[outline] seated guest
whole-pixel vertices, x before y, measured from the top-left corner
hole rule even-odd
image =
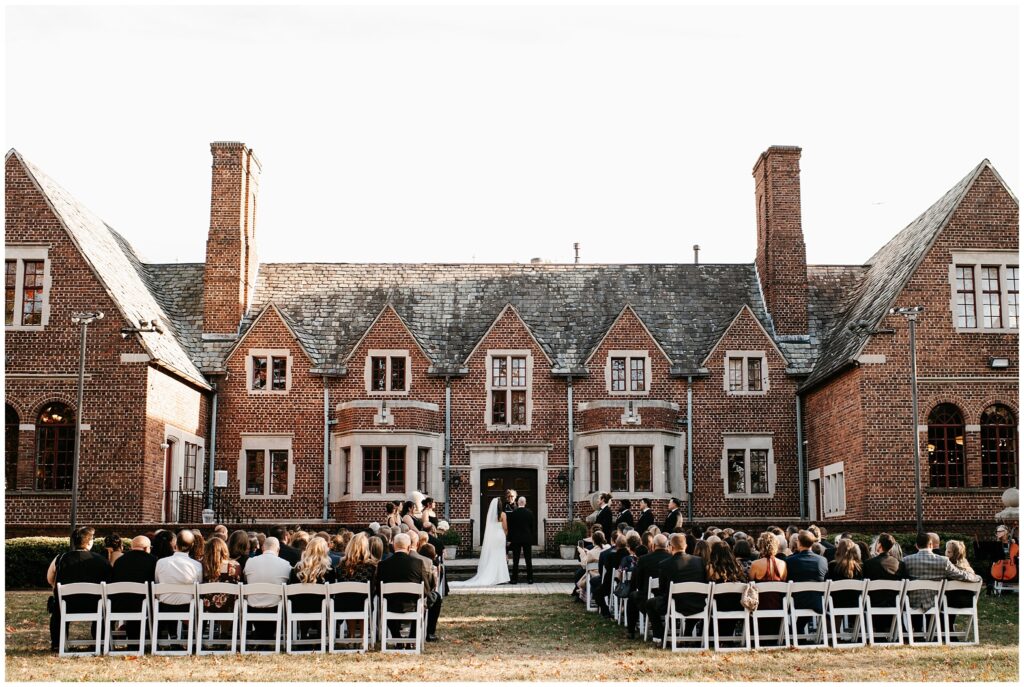
[[[312,537],[304,549],[300,561],[290,572],[289,584],[319,584],[336,582],[336,573],[329,556],[327,542],[319,537]],[[291,598],[294,613],[312,613],[322,609],[323,596],[305,594],[298,594]],[[299,625],[299,634],[304,638],[318,638],[320,624],[314,621],[301,621]]]
[[[835,559],[828,565],[827,580],[862,580],[863,578],[860,550],[852,539],[840,539],[836,546]],[[846,608],[860,606],[860,593],[855,591],[836,592],[832,597],[836,606]]]
[[[975,574],[973,569],[966,557],[966,548],[964,542],[957,540],[948,540],[945,549],[945,555],[956,568]],[[944,593],[949,606],[955,608],[966,608],[972,606],[974,593],[966,590],[957,590]],[[950,616],[950,622],[955,625],[956,616]]]
[[[241,581],[241,567],[236,561],[232,560],[226,543],[218,537],[212,537],[206,542],[202,562],[203,573],[202,582],[207,583],[221,583],[236,584]],[[235,607],[235,595],[218,593],[202,595],[202,602],[206,611],[216,613],[228,613],[233,611]],[[219,635],[228,630],[229,621],[217,621],[215,630]]]
[[[187,549],[193,542],[190,531],[182,529],[181,534],[186,533],[187,544],[180,544],[177,536],[172,533],[170,543],[173,555],[158,560],[155,567],[154,579],[155,583],[183,584],[192,585],[202,580],[202,565],[188,556]],[[155,603],[159,603],[161,610],[175,612],[188,611],[192,596],[184,593],[165,593],[156,598]],[[159,635],[163,637],[170,637],[173,628],[177,628],[177,621],[163,621],[158,629]],[[181,550],[181,546],[185,546],[187,550]]]
[[[205,538],[199,530],[192,530],[193,542],[189,552],[190,557],[202,563],[203,558],[205,554]]]
[[[756,560],[751,561],[748,572],[749,581],[760,582],[785,582],[787,577],[787,566],[785,560],[778,557],[780,543],[779,536],[767,530],[759,536],[756,543],[759,556]],[[778,592],[760,592],[758,608],[765,610],[780,610],[783,606],[783,594]],[[760,618],[758,632],[767,636],[778,635],[780,627],[780,620],[775,618]]]
[[[154,581],[156,560],[150,553],[151,546],[149,538],[143,536],[137,536],[131,542],[131,549],[119,558],[113,566],[110,576],[110,582],[121,582],[148,583]],[[139,612],[144,597],[140,595],[118,595],[111,600],[112,612]],[[134,638],[139,636],[139,621],[129,621],[124,624],[127,637]]]
[[[956,567],[948,558],[936,555],[932,550],[932,537],[927,533],[919,533],[917,537],[917,552],[904,557],[903,561],[908,577],[915,580],[944,580],[977,581],[982,579],[971,571]],[[910,591],[909,596],[910,603],[913,608],[927,610],[933,605],[934,597],[928,590]]]
[[[711,546],[710,558],[706,566],[706,581],[720,583],[747,582],[747,577],[727,544],[723,541],[718,541]],[[717,599],[717,606],[719,610],[725,612],[743,610],[740,601],[741,593],[719,595]],[[733,634],[737,620],[720,620],[718,627],[714,630],[721,636],[728,636]]]
[[[290,545],[299,552],[301,560],[301,555],[310,541],[310,537],[308,533],[302,530],[295,531],[291,538]]]
[[[640,613],[646,614],[646,603],[651,579],[658,577],[658,565],[670,557],[668,550],[668,538],[661,533],[652,538],[651,543],[653,550],[648,554],[639,557],[630,580],[630,588],[631,592],[627,605],[627,625],[630,639],[635,639]]]
[[[692,555],[700,557],[706,566],[710,560],[711,545],[708,541],[702,540],[697,540],[692,551]]]
[[[176,552],[182,553],[195,560],[192,554],[195,542],[195,536],[192,530],[182,529],[176,534]]]
[[[753,560],[753,553],[750,541],[745,536],[736,541],[733,550],[734,556],[746,574],[749,570]]]
[[[621,499],[620,501],[619,512],[613,524],[617,527],[622,524],[625,524],[632,528],[634,527],[634,519],[631,510],[631,502],[627,499]]]
[[[386,583],[399,582],[407,583],[418,582],[424,585],[424,591],[429,583],[421,563],[409,556],[411,540],[408,534],[400,533],[394,537],[393,545],[394,553],[391,557],[378,563],[377,578],[378,585]],[[386,597],[390,611],[405,613],[416,611],[416,597],[408,594],[391,594]],[[402,626],[410,621],[388,620],[387,629],[393,639],[401,637]],[[409,635],[409,639],[415,639],[416,624],[412,623]]]
[[[280,558],[286,561],[292,566],[296,565],[300,561],[301,552],[289,545],[290,541],[290,534],[285,527],[279,525],[271,528],[268,533],[270,537],[276,537],[279,543],[279,554]]]
[[[662,638],[664,633],[664,620],[668,607],[668,596],[671,584],[675,582],[706,582],[706,573],[704,561],[700,557],[686,554],[686,537],[680,533],[674,533],[669,540],[670,558],[661,562],[658,567],[659,587],[655,596],[646,602],[647,616],[656,639]],[[706,595],[698,594],[680,594],[675,597],[675,607],[677,611],[687,615],[699,612],[706,604]]]
[[[154,533],[152,540],[152,554],[157,560],[173,555],[174,551],[171,545],[171,541],[174,537],[173,532],[161,529]]]
[[[383,541],[378,537],[369,538],[363,532],[354,536],[347,547],[335,574],[337,582],[369,582],[374,583],[380,554],[383,549]],[[339,594],[334,596],[334,607],[337,612],[358,612],[363,610],[365,597],[353,594]],[[362,635],[362,621],[345,621],[348,625],[348,636],[353,637]],[[376,597],[377,590],[375,584],[371,584],[371,600]],[[377,554],[373,554],[376,548]]]
[[[820,556],[824,557],[826,550],[822,543],[817,541],[812,544],[811,551],[816,554]]]
[[[346,543],[341,535],[335,535],[329,539],[330,545],[328,555],[330,556],[333,567],[338,567],[341,561],[344,557],[347,546]]]
[[[245,566],[250,558],[250,541],[247,533],[241,530],[237,530],[231,533],[227,542],[229,556],[239,565],[240,571],[244,571]]]
[[[96,530],[90,527],[80,527],[75,529],[71,536],[71,550],[55,557],[47,570],[47,581],[53,589],[55,599],[54,610],[50,618],[51,651],[57,651],[59,647],[59,635],[61,622],[60,607],[56,600],[56,584],[87,583],[99,583],[108,581],[111,573],[110,565],[106,558],[91,551]],[[98,596],[78,595],[67,600],[67,609],[69,613],[95,612]],[[95,622],[91,628],[91,636],[96,637]]]
[[[442,583],[445,587],[440,596],[435,597],[433,603],[428,608],[426,635],[426,641],[438,641],[436,630],[443,603],[443,598],[448,594],[447,581],[441,578],[440,573],[441,558],[437,555],[437,550],[430,542],[422,544],[417,553],[425,559],[433,561],[430,590],[441,592]]]
[[[383,538],[379,536],[374,536],[372,537],[368,537],[368,545],[371,558],[378,562],[384,559],[386,553],[390,556],[390,552],[386,552],[385,542]],[[341,562],[344,563],[344,557]]]
[[[613,547],[601,553],[598,558],[600,580],[599,591],[596,599],[601,617],[610,618],[611,614],[608,603],[612,588],[613,578],[613,573],[628,554],[626,547],[626,536],[616,531],[612,538]]]
[[[268,583],[279,585],[287,583],[291,574],[291,567],[287,561],[278,556],[280,545],[276,537],[267,537],[264,543],[263,551],[260,555],[250,558],[243,572],[246,583]],[[269,595],[254,595],[249,598],[250,610],[257,612],[272,612],[277,610],[280,598]],[[273,639],[273,625],[268,622],[256,622],[251,636],[255,639]]]
[[[119,534],[113,533],[104,539],[104,546],[109,564],[113,566],[118,559],[124,554],[122,540]]]
[[[228,530],[226,526],[222,524],[218,524],[214,526],[212,536],[216,536],[226,542],[228,538],[229,534]]]
[[[862,574],[865,579],[874,580],[900,581],[907,578],[906,570],[901,560],[890,554],[896,544],[895,540],[889,533],[882,533],[876,538],[874,546],[875,556],[866,560],[863,564]],[[869,592],[872,607],[894,607],[896,603],[898,592],[881,590]],[[874,617],[873,622],[874,632],[885,632],[892,624],[892,619],[888,617]]]
[[[599,561],[600,555],[609,548],[606,543],[604,534],[600,530],[596,530],[592,536],[592,548],[588,550],[582,550],[581,566],[577,571],[577,584],[571,596],[578,598],[588,583],[593,584],[592,589],[598,586],[600,575],[599,571],[591,575],[589,580],[586,573],[586,569],[588,565]]]
[[[825,580],[828,572],[828,563],[824,557],[812,552],[811,548],[815,542],[814,535],[806,530],[802,530],[797,534],[796,541],[797,551],[786,559],[788,580],[794,582],[820,582]],[[822,594],[815,592],[801,592],[793,595],[794,608],[803,609],[812,609],[817,613],[822,613]],[[798,619],[797,631],[802,633],[810,619],[805,617]]]

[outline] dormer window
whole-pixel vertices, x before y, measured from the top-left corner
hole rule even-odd
[[[724,363],[724,390],[731,395],[762,395],[768,391],[768,380],[766,355],[765,351],[727,351]]]
[[[291,355],[287,349],[274,350],[258,349],[249,350],[246,364],[249,393],[287,393],[290,388],[291,376]]]
[[[614,350],[609,352],[606,367],[606,390],[612,395],[633,395],[650,393],[650,356],[646,350],[629,351],[625,350]]]
[[[370,350],[368,354],[366,366],[366,390],[368,394],[405,394],[409,392],[410,358],[408,350]]]
[[[532,357],[528,351],[488,351],[487,403],[486,416],[488,429],[529,429],[531,412]]]

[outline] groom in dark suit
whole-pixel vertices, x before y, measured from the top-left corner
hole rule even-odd
[[[532,543],[534,538],[533,513],[526,508],[526,497],[518,497],[517,508],[505,516],[508,528],[508,539],[513,555],[513,570],[510,583],[517,585],[521,552],[525,555],[527,583],[533,585],[532,564]]]

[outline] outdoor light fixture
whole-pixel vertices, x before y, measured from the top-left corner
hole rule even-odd
[[[995,369],[1005,369],[1009,367],[1010,363],[1009,358],[1001,357],[994,357],[990,356],[988,361],[990,368]]]
[[[560,471],[556,479],[558,485],[564,487],[568,485],[568,475],[567,471]]]

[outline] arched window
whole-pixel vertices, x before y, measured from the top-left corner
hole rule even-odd
[[[36,426],[36,488],[42,490],[70,490],[72,487],[75,423],[73,412],[64,403],[54,402],[43,407],[39,414]]]
[[[9,404],[5,404],[5,489],[10,490],[16,489],[19,429],[19,418],[15,409]]]
[[[928,419],[928,450],[931,487],[965,487],[965,428],[962,414],[956,406],[951,404],[942,404],[935,407],[931,412]]]
[[[986,487],[1012,487],[1017,485],[1016,464],[1016,442],[1017,430],[1015,416],[1009,408],[999,403],[986,408],[981,417],[981,446],[982,484]]]

